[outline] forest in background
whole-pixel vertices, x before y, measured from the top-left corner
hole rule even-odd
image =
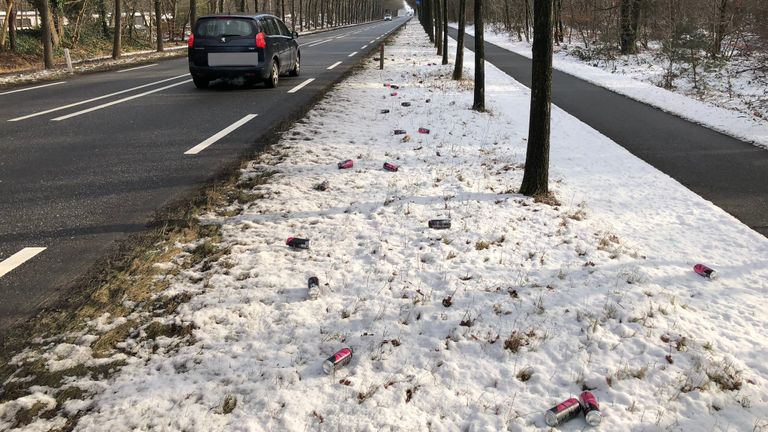
[[[281,17],[289,27],[297,31],[304,31],[364,22],[382,18],[385,10],[395,10],[403,2],[387,0],[120,0],[0,0],[0,10],[4,13],[0,30],[0,72],[26,68],[43,63],[49,68],[62,61],[64,47],[70,49],[73,59],[85,59],[101,55],[111,55],[118,59],[124,51],[146,50],[151,49],[162,51],[168,43],[181,42],[186,38],[196,17],[215,13],[270,13]]]

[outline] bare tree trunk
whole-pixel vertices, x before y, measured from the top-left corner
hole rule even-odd
[[[122,13],[121,0],[115,0],[114,11],[113,18],[114,16],[114,32],[113,45],[112,58],[116,59],[120,58],[121,54]]]
[[[442,23],[441,0],[433,0],[435,7],[435,42],[437,49],[437,55],[442,56],[443,52],[443,48],[442,41],[443,43],[442,32]]]
[[[443,5],[442,9],[443,13],[443,21],[442,19],[443,27],[442,31],[443,37],[443,51],[442,64],[447,66],[448,62],[448,14],[447,9],[448,7],[447,0],[443,0]]]
[[[552,62],[553,44],[553,0],[534,0],[534,32],[532,70],[531,102],[527,151],[524,175],[520,191],[523,195],[532,196],[544,196],[548,194],[548,179],[550,136]]]
[[[485,82],[484,65],[485,61],[484,50],[484,31],[483,0],[474,0],[475,28],[475,68],[474,91],[473,110],[480,111],[485,111]]]
[[[9,16],[9,43],[11,52],[16,52],[17,48],[16,43],[17,38],[16,37],[16,20],[17,12],[16,8],[13,8]]]
[[[197,6],[197,1],[195,0],[189,0],[189,16],[190,28],[190,32],[193,32],[196,22],[197,16],[196,12]],[[255,1],[258,2],[258,0]]]
[[[526,42],[530,42],[530,5],[529,0],[525,0],[525,31],[524,33]]]
[[[53,54],[53,47],[51,39],[52,33],[50,14],[50,6],[47,0],[37,0],[37,6],[40,12],[41,18],[43,52],[44,69],[51,69],[54,67]]]
[[[466,22],[466,0],[459,0],[458,13],[458,25],[457,46],[457,50],[453,75],[453,80],[458,80],[462,79],[463,75],[464,51],[465,30]]]
[[[718,14],[715,29],[712,46],[710,52],[710,56],[714,58],[718,57],[722,50],[722,45],[728,25],[727,11],[728,5],[728,0],[718,0],[718,6],[717,10]]]
[[[14,0],[8,0],[7,5],[5,19],[3,22],[2,29],[0,29],[0,51],[4,50],[6,35],[9,30],[9,22],[10,24],[14,6]]]
[[[162,52],[164,49],[163,42],[162,23],[161,0],[154,0],[155,14],[156,36],[156,48],[158,52]]]

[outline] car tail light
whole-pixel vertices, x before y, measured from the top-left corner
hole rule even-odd
[[[266,43],[265,36],[264,32],[261,32],[256,35],[256,47],[262,49],[266,48]]]
[[[193,48],[194,44],[194,34],[192,33],[190,33],[188,40],[188,48]]]

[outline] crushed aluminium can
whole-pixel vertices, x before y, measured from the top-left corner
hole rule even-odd
[[[349,169],[353,167],[353,161],[350,159],[337,163],[338,169]]]
[[[398,129],[397,129],[393,131],[393,135],[403,135],[407,133],[406,130]]]
[[[393,172],[397,172],[400,166],[386,162],[383,164],[383,168],[388,171]]]
[[[436,229],[449,229],[451,226],[451,220],[449,219],[432,219],[434,220],[429,220],[428,223],[429,228]]]
[[[289,237],[286,241],[286,245],[293,248],[300,249],[309,249],[309,244],[310,240],[308,239],[299,238],[293,237]]]
[[[719,276],[717,272],[709,267],[703,264],[696,264],[694,267],[694,271],[701,276],[711,279],[715,279]]]
[[[313,276],[308,279],[308,295],[310,299],[315,300],[317,299],[319,292],[319,280],[318,278]]]
[[[580,414],[582,409],[579,400],[575,398],[570,398],[549,409],[545,413],[545,421],[547,425],[553,427],[564,423],[575,418]]]
[[[388,109],[383,109],[379,112],[382,114],[385,114],[390,113],[390,110]]]
[[[342,367],[350,363],[352,358],[353,352],[351,348],[343,348],[330,357],[324,361],[322,366],[323,370],[326,374],[331,374],[335,372]]]
[[[409,102],[403,102],[402,101],[401,106],[406,107],[410,107],[411,105],[411,103]]]
[[[602,414],[600,411],[597,399],[591,391],[585,391],[580,394],[581,406],[586,422],[591,426],[598,426],[602,420]]]
[[[418,131],[421,134],[429,134],[430,132],[430,130],[426,128],[419,128]]]

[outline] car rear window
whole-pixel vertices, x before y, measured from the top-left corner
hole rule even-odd
[[[256,32],[252,20],[247,19],[229,18],[211,18],[207,19],[202,19],[197,22],[195,37],[219,37],[223,36],[234,37],[240,37],[255,36]]]

